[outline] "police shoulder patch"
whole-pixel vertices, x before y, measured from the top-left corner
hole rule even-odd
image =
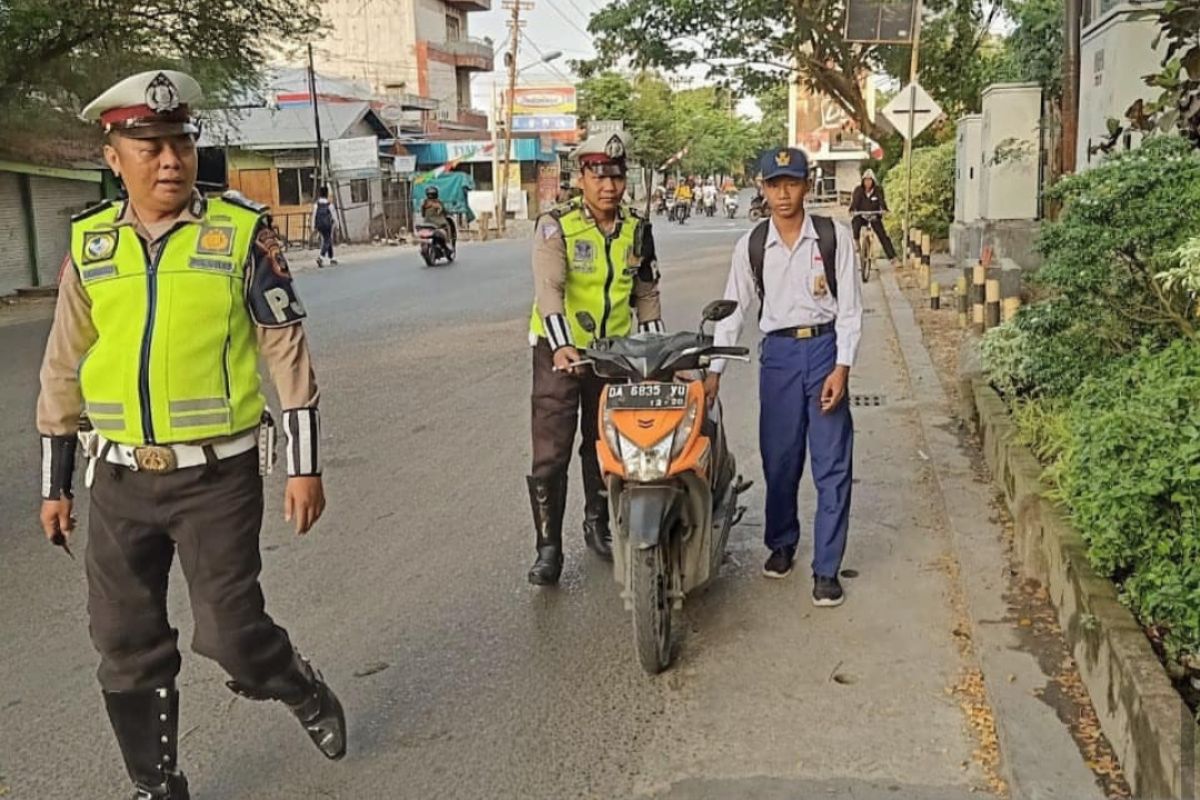
[[[263,225],[256,235],[253,252],[253,264],[251,277],[247,290],[247,305],[254,321],[261,327],[283,327],[297,323],[306,317],[306,312],[296,293],[293,281],[277,235],[270,227]]]
[[[72,217],[72,222],[78,222],[88,218],[112,206],[113,200],[105,200],[88,208]]]
[[[647,218],[643,211],[635,207],[629,206],[627,210],[631,217],[640,221],[646,220]]]
[[[257,213],[265,213],[269,210],[269,206],[249,199],[239,192],[234,190],[228,190],[221,195],[222,199],[227,202]]]

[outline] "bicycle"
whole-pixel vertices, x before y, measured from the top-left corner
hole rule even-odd
[[[867,224],[863,225],[859,233],[858,252],[861,276],[864,283],[868,282],[875,261],[874,250],[874,240],[870,223],[872,217],[882,217],[883,211],[856,211],[851,213],[851,217],[862,217]]]

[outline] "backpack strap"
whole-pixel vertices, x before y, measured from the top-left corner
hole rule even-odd
[[[748,244],[750,265],[759,301],[759,318],[762,318],[764,293],[763,274],[766,242],[769,230],[769,219],[761,222],[755,227],[750,236]]]
[[[827,285],[832,296],[836,301],[838,294],[837,269],[837,237],[835,225],[832,219],[825,216],[811,215],[812,222],[818,235],[818,249],[822,259]]]

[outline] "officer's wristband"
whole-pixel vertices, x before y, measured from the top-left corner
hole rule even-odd
[[[639,332],[666,333],[665,323],[660,319],[639,323]]]
[[[77,437],[71,436],[41,436],[42,462],[42,484],[41,493],[44,500],[72,499],[72,486],[76,455]]]
[[[316,476],[322,475],[319,457],[319,445],[320,423],[318,408],[298,408],[283,411],[282,424],[286,436],[287,472],[289,477]]]
[[[564,347],[573,345],[568,324],[564,315],[555,313],[547,315],[544,319],[544,326],[549,344],[552,351],[556,351]]]

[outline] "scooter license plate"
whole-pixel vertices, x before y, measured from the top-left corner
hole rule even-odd
[[[687,406],[687,388],[686,384],[670,383],[637,383],[635,384],[619,384],[609,385],[607,389],[607,406],[611,409],[681,409]]]

